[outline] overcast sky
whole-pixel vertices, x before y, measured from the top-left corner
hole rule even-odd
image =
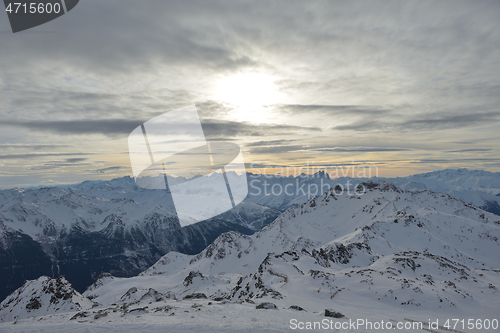
[[[131,131],[145,121],[171,110],[193,104],[197,106],[207,139],[230,141],[241,145],[246,163],[255,163],[254,167],[315,165],[334,166],[377,166],[381,176],[402,176],[420,172],[462,167],[500,171],[500,7],[499,1],[230,1],[171,1],[85,0],[66,15],[33,29],[12,34],[5,11],[0,14],[0,186],[4,188],[75,182],[91,179],[107,179],[131,174],[127,140]]]

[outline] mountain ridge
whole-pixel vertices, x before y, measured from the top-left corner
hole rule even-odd
[[[92,322],[100,315],[119,321],[128,314],[139,313],[143,316],[153,316],[157,311],[180,315],[185,311],[214,316],[211,306],[215,301],[222,312],[218,316],[235,307],[247,309],[278,309],[293,318],[295,309],[302,309],[310,313],[321,313],[335,305],[335,311],[350,318],[366,315],[375,308],[380,317],[411,310],[416,319],[429,316],[470,315],[489,318],[500,303],[497,292],[500,285],[500,260],[496,254],[500,248],[500,217],[458,200],[446,194],[429,191],[410,191],[402,189],[389,182],[364,182],[354,194],[332,189],[299,206],[291,207],[270,224],[251,236],[232,231],[222,234],[199,254],[191,255],[169,252],[148,269],[136,277],[122,278],[104,274],[82,295],[98,305],[90,310],[52,313],[68,320],[79,314],[79,321]]]
[[[352,189],[362,179],[346,178],[330,179],[328,173],[319,171],[313,175],[302,174],[296,177],[270,176],[248,174],[250,193],[243,203],[213,219],[185,228],[179,228],[168,192],[164,191],[143,189],[136,186],[133,178],[128,177],[118,178],[108,181],[86,181],[76,185],[61,187],[45,187],[37,189],[12,189],[0,191],[0,219],[1,239],[13,239],[0,245],[0,266],[9,274],[3,275],[1,296],[5,297],[26,279],[32,279],[41,275],[58,276],[63,273],[81,293],[90,285],[100,273],[110,272],[118,276],[132,276],[138,274],[152,265],[164,254],[172,250],[192,254],[199,253],[222,233],[233,229],[248,234],[260,230],[291,206],[304,204],[326,187],[331,188],[338,182],[346,188],[349,180]],[[500,214],[500,198],[478,186],[482,184],[497,184],[483,179],[499,177],[499,173],[463,170],[444,170],[430,173],[410,179],[406,178],[397,180],[402,188],[417,191],[429,187],[422,183],[418,183],[418,177],[432,180],[441,191],[494,213]],[[476,179],[439,185],[455,177],[480,177],[481,181]],[[291,195],[273,193],[272,189],[290,189]],[[27,248],[33,253],[33,259],[25,255]],[[463,182],[469,185],[469,190],[464,190]],[[13,272],[7,267],[18,267]],[[74,273],[83,270],[84,274]],[[380,177],[377,181],[387,180]],[[311,241],[303,238],[304,243]]]

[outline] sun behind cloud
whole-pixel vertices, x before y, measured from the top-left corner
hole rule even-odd
[[[269,116],[266,112],[265,106],[279,103],[283,96],[275,83],[276,79],[272,76],[267,74],[255,72],[246,72],[234,74],[221,78],[215,85],[215,96],[218,101],[232,105],[235,111],[231,116],[232,120],[240,121],[263,122]]]

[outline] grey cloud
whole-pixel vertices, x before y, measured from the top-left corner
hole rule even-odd
[[[403,129],[418,129],[416,130],[425,129],[423,130],[432,129],[449,129],[466,127],[489,124],[500,119],[500,111],[488,112],[473,112],[471,109],[471,112],[467,114],[448,114],[440,116],[430,115],[423,119],[416,118],[408,120],[399,125]]]
[[[297,140],[271,140],[269,141],[261,141],[249,143],[245,144],[246,147],[252,147],[269,146],[282,145],[291,143]]]
[[[235,138],[219,137],[215,137],[211,136],[207,138],[208,140],[206,141],[215,142],[226,142],[237,141],[237,139]]]
[[[87,158],[67,158],[69,159],[65,159],[66,163],[73,163],[75,164],[86,161],[89,159]]]
[[[41,62],[58,60],[61,64],[78,67],[101,74],[153,71],[160,65],[179,66],[187,65],[213,70],[232,70],[268,62],[261,54],[281,55],[286,59],[316,60],[319,65],[330,63],[332,67],[347,67],[351,61],[360,64],[371,63],[416,71],[422,70],[428,75],[438,65],[437,75],[453,70],[452,65],[468,68],[486,55],[494,56],[498,42],[492,24],[499,9],[494,2],[485,4],[481,11],[470,12],[476,6],[463,2],[444,2],[439,6],[425,2],[398,3],[387,1],[360,5],[337,2],[324,2],[280,1],[271,3],[207,1],[150,1],[146,3],[122,0],[118,1],[86,1],[68,16],[44,26],[58,32],[41,38],[35,35],[24,35],[25,42],[9,40],[7,46],[16,55],[23,54],[27,43]],[[450,55],[455,55],[453,64],[441,61]],[[72,43],[59,44],[61,37],[76,41]],[[27,53],[18,59],[29,65]],[[487,20],[476,12],[492,13]],[[484,29],[474,28],[479,21]],[[6,61],[17,60],[9,56]],[[67,55],[61,59],[60,53]]]
[[[197,103],[207,136],[211,140],[256,139],[248,141],[269,140],[246,145],[248,151],[293,152],[286,159],[294,162],[311,156],[295,149],[316,149],[316,153],[331,151],[335,153],[381,151],[410,145],[394,138],[411,141],[412,148],[430,142],[444,130],[463,129],[459,135],[441,137],[448,142],[478,143],[478,133],[492,138],[477,149],[491,149],[490,154],[496,153],[499,121],[500,54],[499,1],[483,1],[479,4],[463,1],[385,1],[359,2],[329,1],[281,1],[265,2],[243,1],[175,1],[89,0],[81,3],[67,15],[25,33],[3,34],[0,61],[0,123],[4,142],[38,142],[47,146],[19,147],[19,154],[3,153],[6,159],[22,159],[61,156],[52,153],[70,149],[49,146],[53,143],[66,144],[64,134],[123,136],[148,119],[181,106]],[[276,77],[279,88],[289,105],[273,105],[276,119],[281,116],[295,126],[241,123],[220,120],[233,110],[221,101],[215,101],[210,89],[223,77],[241,72],[259,71]],[[332,129],[345,133],[323,132],[315,126],[330,126],[342,124]],[[446,153],[456,145],[439,144],[437,148]],[[172,88],[162,91],[151,91],[158,86]],[[488,132],[476,131],[478,126],[489,128]],[[39,141],[45,135],[55,142]],[[15,147],[0,147],[10,153]],[[428,159],[421,163],[438,163]]]
[[[128,134],[138,126],[144,122],[140,120],[107,119],[101,119],[99,120],[78,120],[56,121],[44,121],[22,120],[4,120],[0,125],[1,126],[12,126],[24,128],[37,131],[48,132],[56,134],[101,134],[111,136],[119,134]]]
[[[61,67],[68,66],[78,67],[101,74],[131,73],[137,71],[153,71],[158,64],[180,65],[187,64],[196,64],[211,70],[225,69],[229,70],[254,65],[255,61],[237,48],[227,46],[237,42],[236,36],[222,33],[217,20],[224,18],[228,11],[239,12],[238,6],[215,2],[210,4],[203,1],[197,2],[175,2],[151,1],[146,4],[133,1],[119,0],[121,1],[87,1],[80,4],[77,9],[68,15],[43,27],[45,29],[52,29],[58,33],[44,35],[44,39],[37,35],[25,34],[22,38],[30,43],[33,54],[38,54],[38,62],[47,62],[57,58]],[[8,45],[12,54],[16,54],[25,60],[30,58],[29,54],[24,55],[24,43],[14,39]],[[68,38],[74,42],[59,44],[60,39]],[[61,52],[66,56],[61,58]]]
[[[111,166],[113,167],[109,167],[92,170],[87,170],[90,172],[101,173],[105,173],[113,171],[117,171],[126,169],[130,169],[130,167],[126,166]]]
[[[278,154],[291,152],[296,151],[305,150],[311,152],[329,152],[342,153],[359,152],[363,153],[370,152],[388,152],[407,151],[411,151],[415,150],[414,148],[392,147],[328,147],[324,145],[312,145],[308,146],[304,145],[281,145],[263,144],[266,142],[262,140],[262,144],[257,144],[255,148],[251,148],[250,151],[253,154]]]
[[[0,107],[0,116],[3,107],[5,114],[10,109],[16,109],[16,115],[31,119],[35,115],[42,113],[47,116],[45,120],[66,120],[69,114],[73,117],[100,118],[136,118],[139,114],[147,119],[183,106],[191,104],[196,100],[194,96],[185,90],[172,90],[166,89],[147,91],[137,91],[127,94],[97,93],[49,89],[40,84],[26,89],[20,88],[6,94]],[[215,109],[214,105],[209,102],[201,102],[204,110],[208,104],[211,109]]]
[[[477,141],[454,141],[451,143],[458,144],[464,144],[466,145],[477,144]]]
[[[37,153],[15,154],[8,154],[0,155],[0,160],[13,160],[22,159],[20,160],[29,159],[34,159],[48,157],[57,157],[74,156],[95,155],[91,153],[78,152],[76,153]]]
[[[287,134],[297,133],[297,131],[309,133],[321,132],[321,129],[317,127],[278,125],[263,124],[259,125],[251,124],[246,122],[220,121],[212,119],[207,119],[202,124],[205,135],[209,138],[216,138],[222,136],[228,137],[247,136],[268,136],[280,134],[282,135]]]
[[[320,164],[312,163],[307,163],[295,165],[287,164],[276,164],[268,163],[270,164],[262,163],[251,163],[246,166],[247,171],[252,169],[275,168],[288,168],[292,171],[295,169],[301,169],[306,170],[312,168],[330,168],[355,167],[363,168],[372,166],[375,167],[387,164],[383,161],[379,161],[368,160],[364,161],[355,161],[349,162],[331,163],[333,162]]]
[[[411,151],[416,150],[412,148],[392,147],[325,147],[324,145],[320,146],[316,145],[312,146],[298,145],[278,145],[280,146],[268,145],[270,146],[259,147],[253,148],[249,151],[253,154],[278,154],[285,153],[302,150],[306,150],[310,152],[325,152],[344,153],[359,152],[363,153],[370,152],[388,152],[407,151]]]
[[[100,134],[109,136],[122,135],[127,135],[138,126],[144,122],[144,120],[104,119],[97,120],[76,120],[54,121],[11,120],[6,120],[1,123],[0,126],[12,126],[24,128],[37,131],[48,132],[55,134],[74,134],[78,135],[91,134]],[[209,119],[201,123],[206,136],[210,139],[216,139],[222,137],[230,137],[247,136],[265,136],[279,134],[296,133],[297,131],[308,132],[321,132],[321,129],[315,127],[280,125],[256,125],[244,122],[220,121]]]
[[[486,148],[468,148],[470,149],[465,149],[453,150],[447,151],[450,152],[454,152],[452,153],[459,152],[457,153],[470,152],[487,152],[492,151],[492,149]]]
[[[259,147],[253,148],[250,150],[252,154],[278,154],[291,152],[300,150],[304,150],[308,148],[302,145],[289,145],[287,146],[279,146]]]
[[[76,166],[75,164],[67,163],[50,163],[52,164],[47,164],[39,166],[35,166],[27,168],[27,170],[33,171],[37,171],[50,170],[58,169],[66,167],[72,167]],[[79,164],[79,166],[89,165],[86,163],[81,163],[83,164]]]
[[[27,150],[40,151],[50,149],[66,148],[70,146],[69,145],[61,144],[25,144],[17,143],[15,144],[0,144],[0,148],[7,149],[23,150]]]
[[[500,158],[477,158],[455,159],[448,159],[445,158],[441,159],[417,159],[408,163],[415,164],[438,164],[457,163],[483,162],[496,161],[500,161]]]
[[[450,112],[437,115],[434,113],[418,116],[406,115],[402,115],[399,117],[394,117],[379,118],[368,121],[362,120],[345,125],[341,125],[330,128],[339,131],[349,130],[362,132],[367,131],[391,131],[402,132],[412,130],[424,131],[428,130],[451,129],[468,127],[489,125],[500,120],[500,112],[495,111],[487,112],[473,112],[472,110],[466,114],[458,114]]]
[[[208,118],[208,119],[227,115],[232,109],[225,105],[216,101],[210,100],[204,100],[206,101],[197,102],[196,107],[199,113],[201,119]]]
[[[368,131],[381,131],[385,130],[389,127],[388,124],[385,124],[378,122],[359,121],[359,122],[352,123],[347,125],[341,125],[332,127],[331,129],[335,130],[344,131],[348,131],[348,130],[361,132]]]
[[[56,161],[39,165],[32,166],[27,169],[31,171],[50,170],[57,169],[67,167],[76,167],[87,166],[91,164],[92,163],[86,162],[87,158],[76,158],[72,159],[68,159],[64,161]]]
[[[414,149],[407,148],[387,147],[334,147],[332,148],[317,148],[311,149],[315,151],[326,152],[382,152],[403,151],[410,151]]]
[[[292,114],[300,114],[305,112],[310,113],[314,112],[332,115],[365,116],[373,115],[374,116],[378,116],[392,112],[386,109],[383,109],[379,106],[335,105],[281,105],[277,107],[284,112]]]

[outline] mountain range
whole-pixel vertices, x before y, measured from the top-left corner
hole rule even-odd
[[[242,328],[252,324],[252,318],[259,317],[260,324],[279,332],[289,320],[320,320],[332,317],[341,322],[357,318],[428,322],[429,318],[439,318],[443,324],[446,318],[477,318],[483,320],[495,318],[500,302],[499,292],[500,282],[500,217],[445,194],[427,190],[419,191],[406,190],[386,181],[369,181],[361,183],[353,192],[335,187],[303,204],[289,208],[270,224],[251,235],[230,231],[222,234],[198,254],[187,254],[171,251],[138,276],[126,278],[103,274],[81,295],[64,278],[54,279],[44,277],[27,282],[0,304],[0,320],[6,322],[15,321],[27,328],[34,324],[28,317],[42,315],[47,321],[88,323],[97,324],[103,320],[119,325],[130,323],[132,319],[179,331],[189,330],[189,321],[202,320],[208,331],[217,331],[229,316],[232,323],[221,328]],[[240,323],[237,316],[246,317]]]
[[[4,298],[26,281],[43,275],[55,278],[63,274],[78,292],[83,292],[102,273],[107,272],[117,277],[129,277],[141,273],[170,251],[192,255],[200,253],[220,235],[229,231],[250,235],[262,229],[290,207],[304,203],[338,184],[345,190],[351,190],[362,180],[346,177],[331,179],[325,171],[311,175],[302,175],[288,177],[247,174],[250,195],[234,209],[209,220],[186,227],[180,227],[169,192],[165,191],[144,189],[135,185],[134,179],[126,177],[105,181],[88,181],[75,185],[26,189],[12,189],[0,191],[0,268],[2,272],[0,279],[0,298]],[[413,191],[428,189],[449,194],[458,199],[494,213],[499,213],[500,174],[477,170],[446,170],[400,178],[374,178],[378,181],[389,181],[398,185],[402,189]],[[228,177],[243,177],[232,173]]]

